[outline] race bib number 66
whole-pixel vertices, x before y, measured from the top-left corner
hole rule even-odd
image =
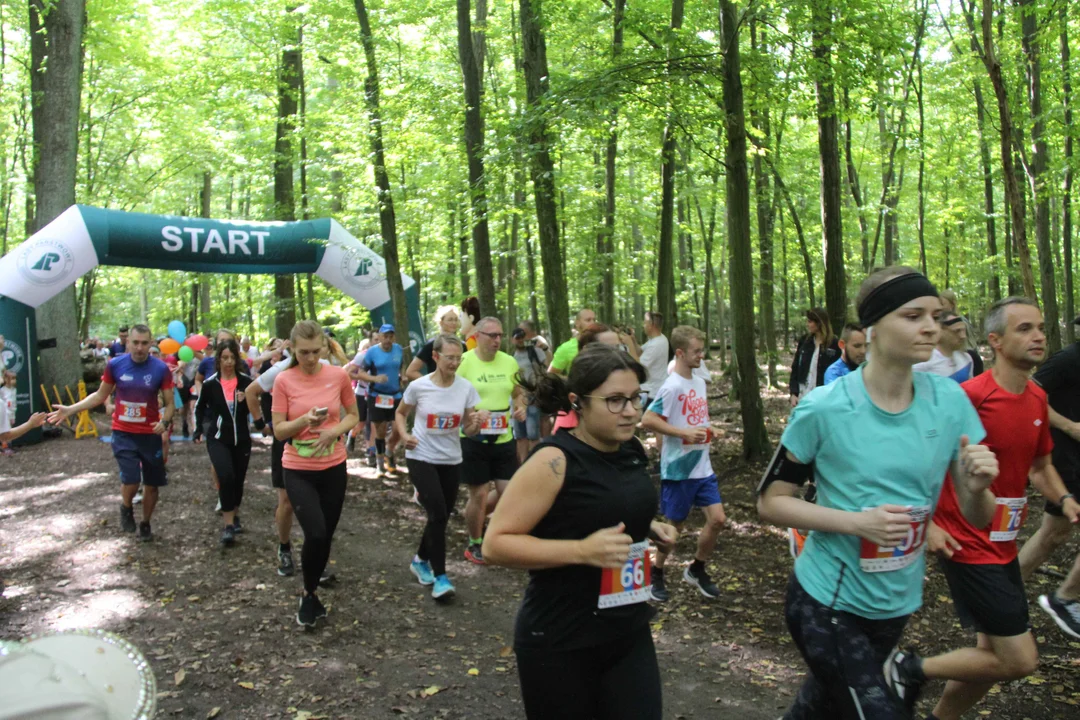
[[[631,544],[629,555],[622,567],[617,569],[607,568],[602,569],[598,608],[605,609],[647,601],[651,594],[651,567],[647,541]]]
[[[896,547],[881,547],[869,540],[862,539],[860,550],[860,568],[865,572],[886,572],[899,570],[908,567],[921,556],[925,548],[930,510],[929,506],[913,507],[908,513],[912,519],[906,538]]]

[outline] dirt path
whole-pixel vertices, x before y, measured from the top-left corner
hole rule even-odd
[[[277,577],[267,445],[256,446],[242,512],[246,532],[233,550],[223,554],[216,542],[219,528],[204,447],[175,444],[169,478],[154,526],[155,542],[144,545],[118,533],[116,470],[108,444],[65,436],[0,460],[0,574],[7,586],[0,604],[0,637],[15,638],[52,630],[92,627],[108,628],[134,641],[149,657],[159,680],[159,717],[284,718],[522,718],[511,639],[513,620],[526,580],[522,572],[471,566],[460,557],[465,537],[461,516],[451,519],[449,572],[459,592],[453,605],[435,605],[406,569],[424,520],[406,479],[383,482],[357,460],[351,460],[348,499],[331,558],[339,587],[324,593],[330,620],[314,632],[303,632],[294,622],[300,579]],[[714,399],[713,418],[729,432],[714,456],[731,521],[711,568],[724,595],[708,604],[677,581],[672,601],[661,607],[653,625],[663,675],[666,718],[776,719],[788,704],[804,670],[782,623],[783,590],[791,566],[782,534],[758,524],[752,494],[759,472],[736,459],[737,418],[727,402]],[[1079,700],[1080,643],[1070,643],[1035,608],[1031,612],[1044,657],[1035,677],[997,690],[983,708],[1002,718],[1064,718]],[[925,652],[967,642],[954,620],[942,579],[935,571],[926,592],[927,607],[913,623],[907,639]],[[681,540],[677,557],[687,559],[695,538]],[[1040,576],[1030,594],[1046,591],[1052,580]],[[778,417],[781,398],[772,398],[769,409]]]

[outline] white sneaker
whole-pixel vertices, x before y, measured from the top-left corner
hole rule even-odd
[[[221,504],[220,499],[216,502],[215,512],[220,513],[222,512],[222,508]]]

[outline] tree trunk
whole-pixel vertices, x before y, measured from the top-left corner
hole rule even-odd
[[[778,359],[775,332],[773,233],[775,218],[774,193],[770,183],[771,176],[765,169],[760,153],[755,153],[753,167],[755,186],[755,200],[757,219],[759,259],[759,305],[762,323],[761,336],[767,360],[767,377],[770,388],[777,385],[776,367]],[[771,143],[771,121],[769,108],[766,104],[759,112],[751,111],[752,122],[766,143]],[[751,19],[750,29],[752,51],[756,54],[760,51],[767,56],[768,50],[765,30],[758,30],[757,22]],[[758,45],[759,31],[761,40]]]
[[[634,285],[633,306],[634,325],[642,321],[645,310],[645,298],[643,290],[644,276],[642,265],[642,255],[644,251],[644,237],[638,217],[638,200],[636,190],[634,165],[629,163],[627,169],[627,181],[630,198],[631,210],[631,236],[633,243],[633,252],[632,256]]]
[[[403,364],[407,365],[411,356],[409,337],[409,314],[402,279],[398,251],[396,222],[383,145],[379,92],[379,83],[374,41],[364,0],[353,0],[361,30],[361,39],[365,56],[367,74],[364,81],[365,95],[369,126],[369,135],[374,161],[374,173],[378,194],[380,225],[389,294],[393,306],[394,324],[404,352]]]
[[[846,319],[847,311],[846,279],[844,266],[841,189],[837,120],[832,67],[832,5],[823,1],[813,3],[813,54],[819,68],[816,76],[818,133],[820,164],[820,184],[825,280],[826,309],[833,327],[842,327]]]
[[[919,249],[920,267],[923,274],[927,276],[927,261],[925,237],[925,122],[923,80],[923,65],[921,56],[916,57],[918,77],[917,93],[918,113],[919,162],[918,171],[918,195],[917,228]]]
[[[297,125],[298,102],[302,72],[302,59],[299,29],[290,18],[281,56],[277,93],[278,97],[278,113],[276,127],[274,166],[274,205],[273,218],[278,221],[296,221],[296,213],[293,173],[293,152],[292,137]],[[296,320],[295,278],[292,273],[274,275],[275,319],[275,335],[284,338],[289,337]],[[291,15],[296,9],[290,8],[286,11]]]
[[[735,354],[739,371],[738,387],[743,429],[743,456],[750,460],[762,459],[769,454],[769,439],[765,428],[754,348],[754,322],[753,275],[751,256],[749,189],[743,92],[740,71],[738,18],[732,0],[720,0],[720,27],[723,45],[723,102],[725,114],[726,213],[731,267],[731,296],[735,335]]]
[[[992,272],[989,279],[990,298],[993,303],[1000,300],[1002,296],[998,271],[995,259],[998,253],[996,230],[994,187],[989,145],[986,139],[985,128],[985,105],[983,99],[981,83],[976,81],[974,85],[977,113],[977,121],[979,140],[980,160],[983,177],[984,211],[986,230],[988,255],[992,260]]]
[[[844,144],[846,167],[846,175],[850,193],[855,204],[860,228],[861,264],[864,272],[869,273],[871,260],[869,254],[869,232],[857,169],[854,162],[852,152],[852,124],[849,114],[845,121],[845,133]],[[850,111],[848,95],[848,89],[844,88],[844,95],[845,110]]]
[[[549,131],[543,105],[549,86],[549,74],[546,53],[546,38],[540,22],[542,15],[541,0],[520,0],[519,9],[522,36],[523,56],[522,68],[525,79],[528,110],[526,121],[531,178],[533,182],[541,257],[544,270],[545,298],[552,342],[557,345],[568,339],[570,330],[569,309],[555,200],[554,166],[551,157]]]
[[[656,288],[657,308],[669,326],[673,326],[676,314],[676,301],[674,279],[674,247],[675,165],[677,161],[676,150],[676,122],[673,106],[675,101],[671,100],[663,133],[661,157],[661,199]],[[670,26],[673,35],[682,27],[684,12],[684,0],[672,0]],[[668,56],[673,50],[669,44]]]
[[[471,212],[471,228],[478,294],[482,316],[496,314],[496,303],[487,209],[486,183],[484,164],[484,123],[481,94],[482,82],[482,68],[478,64],[473,44],[470,0],[457,0],[458,54],[463,77],[465,108],[464,135],[469,177],[469,192]]]
[[[1064,5],[1059,8],[1060,18],[1060,39],[1062,74],[1062,87],[1064,118],[1064,164],[1062,190],[1062,231],[1064,262],[1064,315],[1066,342],[1071,343],[1076,342],[1074,321],[1075,316],[1072,238],[1072,205],[1073,161],[1073,133],[1071,98],[1071,68],[1066,9]]]
[[[981,26],[982,30],[982,48],[980,54],[994,88],[998,109],[1001,163],[1010,214],[1015,253],[1019,261],[1024,294],[1031,298],[1036,298],[1036,292],[1029,248],[1027,241],[1023,204],[1013,161],[1012,147],[1014,129],[1006,86],[1000,62],[995,53],[993,43],[993,0],[981,0],[982,6]],[[969,20],[974,39],[973,20]]]
[[[85,0],[31,0],[29,4],[31,105],[33,132],[32,166],[34,209],[27,217],[32,233],[41,229],[74,203],[77,170],[78,135]],[[56,347],[40,352],[40,379],[47,385],[72,383],[81,377],[81,367],[74,283],[36,309],[36,323],[39,337],[56,339]],[[26,353],[36,353],[38,348],[26,348]]]
[[[1038,24],[1037,9],[1033,0],[1016,0],[1022,15],[1022,45],[1027,63],[1028,99],[1032,123],[1031,129],[1032,155],[1027,171],[1035,212],[1034,222],[1041,283],[1043,314],[1046,331],[1048,352],[1053,353],[1061,348],[1061,341],[1053,251],[1051,243],[1050,202],[1050,191],[1046,177],[1048,148],[1045,136],[1045,122],[1043,117],[1041,75],[1041,51],[1038,36]]]

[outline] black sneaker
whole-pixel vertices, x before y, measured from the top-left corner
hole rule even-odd
[[[1056,592],[1049,595],[1043,595],[1039,597],[1039,603],[1043,610],[1048,613],[1057,625],[1066,633],[1080,640],[1080,601],[1072,600],[1063,600],[1057,597]]]
[[[134,515],[134,511],[133,507],[128,507],[121,505],[120,512],[120,527],[123,532],[135,532],[137,527]]]
[[[236,534],[241,534],[244,532],[240,522],[240,518],[238,514],[234,514],[234,519],[232,524],[233,532]]]
[[[326,608],[317,596],[313,595],[312,598],[314,603],[315,613],[315,618],[323,618],[327,617],[328,613]]]
[[[279,566],[277,571],[280,576],[293,576],[295,572],[295,568],[291,550],[283,551],[279,549],[278,556],[279,562]]]
[[[220,544],[227,547],[232,547],[235,543],[235,534],[233,526],[225,526],[222,531],[220,539]]]
[[[703,567],[700,571],[693,571],[692,566],[688,566],[683,574],[683,579],[698,589],[702,595],[708,598],[713,599],[720,596],[720,591]]]
[[[670,599],[670,593],[667,589],[665,584],[663,568],[653,568],[651,579],[651,596],[653,600],[660,602],[665,602]]]
[[[913,652],[894,648],[883,665],[883,673],[887,684],[890,689],[904,704],[909,714],[913,712],[920,692],[927,679],[921,668],[921,659]]]
[[[319,587],[334,587],[337,583],[337,576],[333,573],[324,571],[320,578],[319,583]]]
[[[150,522],[146,521],[139,522],[139,539],[144,542],[148,542],[153,539]]]
[[[376,456],[374,452],[367,452],[367,466],[372,468],[376,467]]]
[[[299,625],[306,627],[315,627],[317,618],[316,611],[316,598],[312,595],[305,594],[300,598],[299,607],[296,616],[296,620]]]

